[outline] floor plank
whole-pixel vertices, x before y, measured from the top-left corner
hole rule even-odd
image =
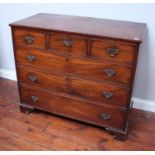
[[[133,108],[131,121],[129,127],[129,135],[127,140],[123,142],[116,140],[114,140],[110,134],[106,132],[101,128],[99,128],[67,119],[59,117],[39,111],[28,114],[20,113],[18,106],[19,100],[16,82],[0,78],[0,150],[63,150],[155,150],[155,113],[137,110]]]

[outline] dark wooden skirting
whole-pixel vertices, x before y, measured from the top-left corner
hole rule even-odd
[[[0,78],[0,141],[0,150],[63,150],[155,150],[155,136],[154,132],[155,126],[155,113],[150,112],[142,111],[135,109],[132,110],[131,118],[131,122],[129,124],[129,133],[127,141],[119,141],[112,138],[112,136],[101,128],[70,120],[70,119],[63,118],[53,115],[39,111],[26,114],[20,112],[18,104],[19,102],[17,87],[16,82]]]

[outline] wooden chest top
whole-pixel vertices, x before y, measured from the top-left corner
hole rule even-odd
[[[145,29],[146,29],[146,25],[145,23],[141,23],[122,21],[113,20],[94,18],[90,17],[86,17],[72,16],[65,15],[49,14],[42,13],[38,14],[10,24],[11,26],[22,27],[28,27],[36,29],[51,30],[53,30],[59,32],[69,32],[75,34],[80,34],[97,37],[111,38],[121,40],[135,42],[139,43],[142,42]]]

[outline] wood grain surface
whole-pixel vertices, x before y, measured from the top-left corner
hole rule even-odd
[[[14,23],[10,24],[11,26],[22,27],[30,27],[36,29],[52,30],[56,30],[59,32],[68,32],[76,34],[81,34],[101,37],[118,39],[135,42],[141,42],[143,39],[143,33],[146,28],[146,24],[144,23],[140,23],[124,21],[111,20],[88,17],[71,16],[54,14],[47,14],[41,13],[24,19]],[[47,24],[44,23],[49,23]]]

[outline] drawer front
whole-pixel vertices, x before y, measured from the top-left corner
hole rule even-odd
[[[17,49],[16,52],[17,64],[27,65],[32,66],[39,67],[43,67],[49,69],[56,70],[56,71],[68,73],[83,77],[97,80],[102,81],[109,81],[122,84],[129,85],[130,85],[133,72],[133,71],[132,67],[129,67],[112,64],[109,62],[105,62],[93,61],[86,59],[72,58],[61,56],[47,52],[39,50],[31,49]]]
[[[136,48],[137,48],[134,44],[130,44],[119,42],[115,42],[99,41],[92,41],[91,50],[91,55],[92,57],[96,57],[102,59],[110,60],[115,61],[127,63],[134,63],[135,61],[135,60],[137,53]]]
[[[88,81],[80,79],[77,79],[72,77],[70,80],[70,84],[71,86],[70,90],[70,94],[76,96],[89,100],[96,102],[99,102],[102,106],[103,104],[104,103],[110,105],[114,105],[119,106],[125,108],[127,108],[130,103],[128,102],[129,100],[129,93],[128,89],[123,88],[115,85],[109,84],[105,84],[97,82],[91,81],[88,80]]]
[[[52,69],[60,71],[65,71],[67,67],[66,61],[67,61],[65,57],[61,56],[53,55],[55,54],[47,53],[47,52],[36,49],[17,48],[15,52],[17,64],[28,65],[26,66],[37,67],[42,67],[46,69]]]
[[[36,108],[44,110],[53,113],[57,114],[76,119],[83,121],[89,122],[91,123],[105,127],[108,126],[121,129],[124,129],[124,124],[126,120],[126,112],[124,111],[117,110],[102,106],[99,106],[85,102],[79,100],[75,100],[73,99],[55,95],[54,94],[50,94],[36,90],[20,87],[21,95],[21,102],[32,106]]]
[[[92,101],[102,105],[105,103],[111,105],[116,105],[125,108],[127,108],[129,103],[128,102],[129,95],[128,93],[128,89],[122,88],[122,87],[110,84],[105,84],[88,80],[84,80],[73,77],[65,76],[63,76],[57,73],[50,73],[46,71],[40,70],[32,69],[28,67],[18,67],[18,72],[19,82],[25,84],[33,86],[42,88],[48,90],[69,94],[70,95],[75,96]]]
[[[122,66],[113,64],[109,62],[89,61],[91,60],[73,58],[73,59],[69,60],[71,61],[70,65],[71,63],[69,70],[70,68],[70,72],[75,73],[75,74],[80,76],[89,78],[101,81],[109,81],[122,84],[129,85],[130,85],[132,78],[133,72],[133,68],[131,67]]]
[[[29,85],[46,89],[63,93],[68,93],[68,81],[67,77],[61,75],[55,74],[54,73],[50,74],[49,72],[45,71],[39,71],[35,69],[31,69],[26,67],[19,67],[17,68],[18,72],[19,82],[22,83]]]
[[[31,30],[26,30],[16,29],[14,32],[15,41],[15,45],[25,46],[38,48],[45,49],[46,45],[45,47],[46,44],[45,41],[45,37],[44,33],[39,32]]]
[[[50,35],[50,48],[55,50],[58,51],[67,52],[69,54],[82,55],[86,55],[87,53],[87,40],[79,37],[67,35],[66,33],[66,35],[62,34],[63,35],[54,33]]]

